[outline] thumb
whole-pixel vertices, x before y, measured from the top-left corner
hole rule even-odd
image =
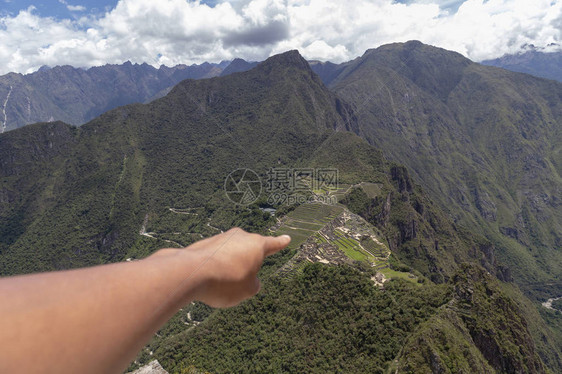
[[[290,235],[283,235],[276,237],[266,237],[264,248],[264,255],[269,256],[276,253],[284,248],[290,243],[291,239]]]

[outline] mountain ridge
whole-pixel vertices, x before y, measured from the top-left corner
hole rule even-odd
[[[505,55],[497,59],[485,60],[481,62],[481,64],[499,67],[516,72],[524,73],[547,79],[555,80],[561,82],[562,82],[562,52],[544,52],[536,50],[531,50],[523,53],[512,55]]]
[[[338,95],[354,106],[361,129],[360,134],[382,150],[390,158],[406,165],[414,176],[455,220],[471,229],[480,226],[487,237],[492,239],[501,250],[503,258],[516,273],[520,283],[533,282],[535,276],[545,283],[560,272],[555,248],[559,244],[562,219],[558,213],[560,173],[560,130],[555,125],[561,118],[562,84],[473,63],[460,55],[420,44],[410,42],[391,45],[371,51],[342,71],[342,78],[333,81],[331,87]],[[446,55],[447,59],[431,59],[427,55]]]
[[[83,124],[106,111],[115,107],[135,102],[143,102],[151,100],[164,90],[185,79],[198,79],[219,76],[227,62],[218,64],[182,65],[171,67],[162,66],[157,69],[145,63],[138,65],[128,61],[120,65],[112,64],[86,69],[77,68],[67,65],[44,69],[29,74],[9,73],[0,77],[0,97],[2,97],[3,111],[2,124],[0,128],[3,132],[31,123],[59,120],[75,125]]]

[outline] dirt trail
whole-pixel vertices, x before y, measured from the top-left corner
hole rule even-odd
[[[145,216],[142,226],[139,232],[140,235],[148,237],[154,239],[158,239],[175,245],[181,247],[186,247],[180,243],[170,240],[165,239],[161,239],[157,237],[158,233],[152,232],[147,232],[146,229],[148,223],[148,219],[149,215],[148,216],[148,212]],[[172,212],[176,214],[180,214],[189,215],[199,216],[199,214],[191,211],[190,212],[191,208],[182,209],[176,208],[167,208]],[[208,218],[208,222],[206,224],[208,227],[221,233],[224,231],[217,227],[211,225],[211,218]],[[203,239],[205,237],[200,233],[189,233],[187,234],[198,235]]]
[[[557,297],[555,298],[551,298],[546,301],[542,303],[542,306],[548,309],[553,310],[558,310],[552,307],[552,303],[557,300],[562,299],[562,297]]]
[[[185,247],[185,246],[177,242],[170,240],[157,238],[155,235],[159,235],[157,233],[153,232],[147,232],[146,230],[146,226],[148,222],[148,214],[146,214],[140,231],[139,232],[140,235],[148,237],[153,239],[157,239],[162,240],[168,243],[173,244],[180,247]]]
[[[177,214],[192,215],[198,216],[200,214],[192,212],[187,212],[186,210],[188,209],[181,209],[173,208],[169,208],[170,211]]]
[[[209,217],[208,221],[209,220],[206,225],[211,228],[215,230],[220,232],[221,233],[225,232],[224,231],[216,227],[211,225],[210,223],[211,219]]]

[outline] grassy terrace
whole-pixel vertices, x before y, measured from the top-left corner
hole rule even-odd
[[[370,239],[365,239],[361,241],[361,246],[366,250],[372,254],[377,257],[386,257],[387,252],[387,248],[383,245],[375,242],[374,240]]]
[[[382,184],[376,183],[372,183],[362,182],[360,185],[363,190],[368,196],[369,198],[373,198],[377,196],[381,193]]]
[[[367,236],[363,237],[360,242],[343,231],[338,229],[333,230],[333,237],[329,239],[318,232],[343,212],[344,207],[317,203],[309,203],[300,206],[285,216],[282,226],[276,231],[276,235],[287,234],[293,237],[289,249],[297,249],[312,235],[318,244],[329,242],[334,245],[348,257],[353,260],[370,262],[374,267],[388,278],[402,278],[416,283],[417,279],[412,277],[410,273],[397,271],[390,269],[387,258],[389,253],[388,248],[383,244]],[[302,271],[307,262],[299,262],[291,271],[292,275]],[[348,223],[345,227],[353,232],[360,228]]]
[[[318,243],[328,243],[327,239],[318,233],[324,226],[338,216],[343,211],[343,207],[314,203],[301,205],[287,215],[283,224],[275,233],[279,235],[288,233],[293,239],[290,245],[290,249],[296,249],[311,236],[314,235]],[[359,261],[364,261],[368,260],[373,263],[376,263],[375,256],[386,257],[386,248],[382,245],[377,244],[372,239],[364,240],[361,244],[356,240],[348,236],[342,231],[336,230],[334,233],[338,239],[331,241],[335,245],[351,259]]]
[[[417,277],[413,276],[412,275],[411,273],[407,272],[403,272],[391,269],[387,267],[386,267],[379,270],[386,278],[400,278],[411,282],[418,285],[420,284],[417,281]]]
[[[346,192],[348,191],[351,186],[350,184],[340,184],[336,190],[332,190],[331,189],[330,194],[336,197],[338,202],[344,197]]]
[[[346,192],[348,191],[351,186],[350,184],[339,184],[336,188],[332,188],[324,186],[321,187],[323,188],[318,189],[314,189],[313,192],[318,195],[325,196],[335,196],[336,198],[339,203],[340,199],[344,197]]]
[[[343,232],[337,230],[334,232],[338,238],[334,243],[341,250],[350,258],[354,260],[361,261],[367,260],[368,258],[372,258],[372,256],[364,251],[360,246],[358,241],[352,238],[347,237]]]
[[[343,208],[339,206],[334,206],[315,203],[301,205],[287,215],[284,223],[276,232],[277,235],[288,234],[293,238],[289,248],[294,249],[298,248],[306,239],[320,230],[342,212]]]

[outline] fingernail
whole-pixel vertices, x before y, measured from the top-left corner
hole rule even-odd
[[[287,241],[287,240],[290,241],[291,241],[291,237],[288,235],[284,234],[284,235],[279,236],[279,238],[282,238]]]

